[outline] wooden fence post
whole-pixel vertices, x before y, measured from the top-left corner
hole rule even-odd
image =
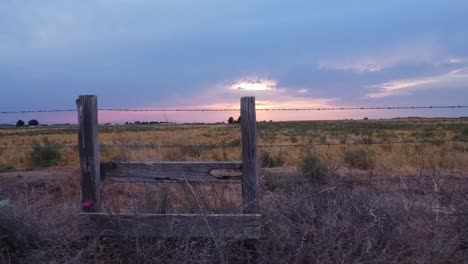
[[[81,199],[83,212],[96,212],[100,210],[100,156],[99,147],[98,128],[97,97],[94,95],[82,95],[76,100],[78,115],[78,142],[80,161],[80,166],[82,174],[81,187],[82,185],[82,197]]]
[[[243,210],[243,214],[259,214],[259,195],[258,191],[259,187],[259,172],[258,159],[256,125],[255,97],[241,97],[241,127],[242,141],[243,177],[242,188]]]

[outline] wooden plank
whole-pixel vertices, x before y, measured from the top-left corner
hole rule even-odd
[[[106,178],[106,182],[119,183],[145,184],[147,183],[150,184],[174,183],[184,183],[188,182],[193,183],[215,184],[238,184],[242,182],[242,176],[226,176],[226,178],[205,180],[191,179],[186,180],[184,179],[162,179],[158,178],[136,177],[110,177]]]
[[[241,97],[241,123],[242,145],[243,171],[242,170],[243,180],[242,188],[243,208],[243,212],[251,214],[259,214],[259,170],[257,146],[256,121],[255,97]]]
[[[133,236],[170,238],[207,237],[241,239],[250,239],[259,238],[261,234],[261,218],[259,214],[134,214],[130,213],[116,214],[111,215],[103,213],[81,213],[79,216],[79,228],[83,236]]]
[[[97,101],[97,97],[93,95],[82,95],[76,101],[78,116],[78,141],[80,161],[80,166],[82,174],[81,187],[82,185],[82,207],[84,212],[94,212],[100,210],[100,156],[99,149],[98,126]]]
[[[242,162],[237,161],[235,162],[101,162],[101,173],[104,178],[109,178],[113,181],[126,182],[149,182],[165,180],[187,181],[194,182],[206,182],[224,180],[231,180],[240,179],[240,177],[232,176],[213,176],[210,172],[215,169],[238,170],[242,168]]]

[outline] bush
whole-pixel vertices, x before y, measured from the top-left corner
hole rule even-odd
[[[328,168],[323,162],[316,152],[312,150],[308,150],[302,157],[300,165],[300,170],[303,176],[309,180],[314,181],[324,181],[326,176],[328,172]]]
[[[284,157],[283,157],[282,153],[278,153],[278,154],[274,156],[269,152],[265,151],[260,154],[260,163],[262,168],[280,167],[281,166],[285,163]]]
[[[373,144],[374,141],[373,140],[371,136],[372,135],[368,135],[366,136],[362,136],[357,142],[361,144]]]
[[[344,153],[344,161],[349,167],[354,168],[365,170],[372,168],[375,166],[375,156],[374,152],[370,151],[362,150],[349,150]]]
[[[104,144],[100,144],[100,153],[103,160],[118,162],[124,162],[129,160],[127,153],[124,148],[114,147],[110,147]]]
[[[0,173],[6,172],[13,171],[15,170],[15,166],[14,168],[13,166],[0,163]]]
[[[33,148],[30,154],[30,162],[33,167],[47,167],[57,165],[61,157],[60,153],[57,147],[60,146],[56,143],[50,142],[46,137],[42,145],[37,142],[38,141],[33,141]]]

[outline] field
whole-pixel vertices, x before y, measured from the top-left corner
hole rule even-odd
[[[189,263],[243,263],[255,260],[260,263],[463,263],[468,257],[468,119],[411,119],[290,122],[259,122],[257,128],[261,168],[261,184],[262,237],[252,252],[245,252],[241,244],[214,237],[210,240],[157,241],[140,238],[124,238],[118,241],[110,240],[81,241],[76,225],[76,216],[80,209],[80,193],[76,126],[53,126],[33,128],[0,127],[0,177],[0,200],[10,202],[14,220],[0,218],[0,231],[10,235],[0,238],[0,262],[48,263],[53,262],[80,262]],[[165,125],[140,125],[100,126],[101,160],[121,161],[241,160],[239,124],[195,124]],[[232,184],[197,184],[189,187],[184,183],[158,184],[122,184],[112,183],[103,190],[103,206],[107,212],[207,213],[238,213],[240,206],[240,187]],[[97,254],[89,256],[88,249],[98,247]]]
[[[313,149],[334,172],[345,168],[371,170],[375,173],[386,176],[418,173],[423,169],[437,169],[449,173],[460,173],[468,169],[468,157],[466,142],[468,135],[468,119],[397,119],[387,120],[300,122],[258,122],[258,141],[262,163],[266,167],[296,166],[301,162],[301,158],[305,151]],[[240,129],[238,125],[156,125],[100,126],[101,159],[112,161],[226,160],[240,160]],[[24,128],[0,128],[0,167],[4,170],[30,170],[41,166],[31,159],[34,145],[40,149],[53,149],[58,151],[57,159],[51,161],[53,166],[74,167],[79,163],[76,147],[77,141],[77,128],[73,126],[58,126],[56,127]],[[355,158],[364,160],[358,165],[350,158],[353,154],[361,155]]]

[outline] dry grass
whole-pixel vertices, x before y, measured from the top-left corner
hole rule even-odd
[[[355,169],[346,162],[346,153],[356,151],[372,153],[375,163],[371,168],[375,174],[387,175],[400,174],[416,174],[423,168],[434,168],[453,174],[468,171],[468,147],[466,142],[425,143],[421,144],[390,144],[366,145],[365,143],[377,143],[407,141],[468,140],[468,121],[463,119],[421,119],[423,120],[351,121],[305,122],[258,123],[258,137],[259,145],[302,144],[326,144],[315,146],[315,150],[334,171],[345,168]],[[104,126],[100,128],[101,160],[128,161],[200,160],[241,160],[240,144],[240,131],[238,125],[155,125],[151,126]],[[25,170],[34,168],[30,161],[31,148],[17,149],[8,149],[8,147],[29,146],[36,142],[52,142],[58,146],[75,145],[77,141],[76,126],[59,127],[8,129],[0,129],[0,170]],[[308,147],[261,147],[259,151],[277,159],[276,166],[297,166]],[[72,167],[78,165],[78,156],[75,148],[58,148],[60,156],[57,166],[64,167]],[[169,145],[194,145],[202,147],[163,148]],[[136,144],[153,145],[148,148],[128,148],[127,146]],[[328,144],[348,143],[353,145],[330,145]],[[223,148],[214,148],[210,146],[227,146]]]
[[[154,240],[141,237],[115,239],[81,240],[76,226],[76,216],[78,212],[79,190],[77,172],[65,177],[44,177],[40,181],[32,177],[4,178],[0,193],[12,198],[12,214],[2,213],[0,219],[0,231],[10,236],[0,240],[2,246],[1,259],[4,263],[62,263],[66,262],[131,263],[244,263],[254,259],[260,263],[463,263],[468,257],[468,186],[466,181],[432,180],[424,176],[420,181],[383,182],[377,181],[370,184],[361,182],[343,181],[331,177],[327,184],[268,184],[261,187],[262,197],[261,207],[263,236],[254,246],[251,252],[246,252],[243,243],[216,238],[201,240],[186,239],[176,240]],[[132,211],[149,211],[162,213],[179,212],[238,212],[240,206],[238,198],[239,190],[234,186],[191,185],[193,192],[182,184],[164,186],[153,186],[120,184],[109,186],[106,192],[106,209],[113,212]]]

